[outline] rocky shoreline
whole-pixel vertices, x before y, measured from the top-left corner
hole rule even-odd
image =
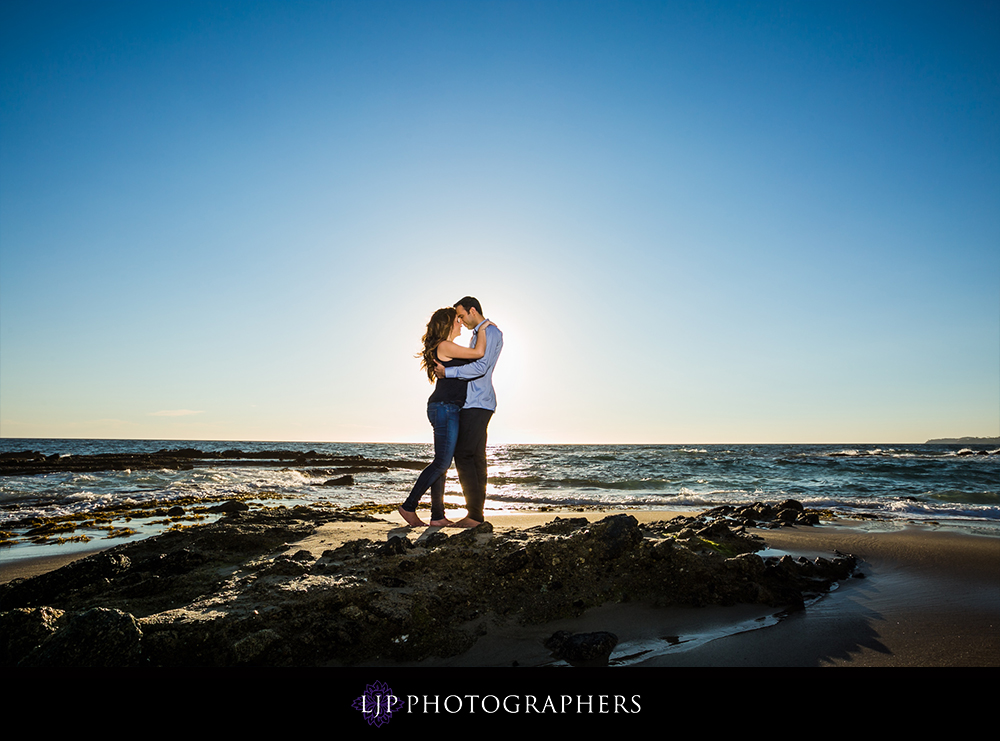
[[[385,473],[393,469],[422,470],[427,462],[412,460],[377,460],[358,455],[337,455],[279,449],[250,452],[236,449],[215,452],[189,448],[178,448],[149,453],[116,453],[77,455],[45,454],[34,450],[0,453],[0,476],[30,476],[57,473],[83,473],[154,470],[185,471],[197,468],[242,467],[293,469],[310,479],[314,487],[349,487],[356,483],[356,475]],[[135,536],[136,531],[131,525],[132,518],[151,518],[166,527],[177,528],[212,517],[224,499],[183,496],[172,499],[169,503],[131,499],[82,512],[48,516],[28,515],[7,519],[0,528],[0,548],[29,541],[37,544],[88,542],[97,536],[103,539]],[[277,499],[277,495],[263,489],[241,498],[258,500]],[[18,503],[0,505],[0,511],[9,505],[16,511]],[[225,497],[236,496],[227,492]]]
[[[347,522],[377,522],[372,516],[317,506],[252,510],[237,502],[220,521],[111,548],[32,579],[17,579],[0,587],[0,666],[322,666],[409,661],[462,654],[482,636],[484,620],[539,625],[612,602],[702,606],[750,603],[793,609],[856,572],[856,558],[841,554],[815,559],[757,556],[764,545],[754,527],[810,526],[816,519],[797,502],[723,508],[641,526],[631,514],[615,514],[597,522],[561,517],[541,526],[499,533],[488,523],[467,531],[413,531],[381,541],[355,538],[317,555],[295,545],[325,527]],[[553,654],[576,642],[569,636],[552,636]]]
[[[328,468],[333,475],[349,475],[354,473],[383,472],[395,467],[421,471],[426,464],[419,461],[374,460],[358,455],[342,455],[322,454],[315,451],[300,452],[281,449],[251,452],[234,449],[216,452],[187,448],[161,450],[154,453],[113,453],[78,455],[45,454],[31,450],[4,453],[0,454],[0,475],[31,475],[61,472],[88,472],[161,469],[174,470],[186,470],[205,465],[216,467],[226,465],[238,466]]]

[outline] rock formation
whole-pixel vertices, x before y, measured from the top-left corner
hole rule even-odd
[[[279,467],[292,466],[316,475],[322,472],[338,476],[362,472],[383,472],[395,467],[420,471],[426,464],[419,461],[371,460],[359,455],[342,455],[282,450],[252,451],[229,450],[218,452],[182,448],[178,449],[164,449],[154,453],[108,453],[81,455],[48,455],[32,450],[0,453],[0,475],[34,475],[57,472],[85,472],[157,469],[188,470],[201,466]]]
[[[535,528],[496,533],[489,522],[465,531],[413,531],[422,538],[392,537],[387,541],[353,540],[317,555],[291,546],[328,522],[374,518],[316,506],[231,512],[217,522],[118,546],[38,577],[0,585],[0,666],[314,666],[415,660],[461,654],[475,643],[482,619],[536,624],[571,616],[608,602],[642,601],[657,605],[723,605],[753,603],[797,608],[809,594],[820,594],[855,570],[855,558],[840,555],[826,559],[760,558],[761,539],[746,530],[760,524],[809,524],[797,502],[725,509],[642,526],[628,513],[590,523],[585,518],[559,519]],[[599,635],[582,647],[562,636],[553,651],[588,657],[612,650],[614,636]]]

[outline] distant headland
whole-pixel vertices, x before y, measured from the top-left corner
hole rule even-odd
[[[959,438],[945,438],[928,440],[926,444],[947,444],[970,445],[1000,445],[1000,437],[963,437]]]

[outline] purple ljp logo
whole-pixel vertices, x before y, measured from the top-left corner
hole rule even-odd
[[[362,712],[369,725],[380,727],[391,720],[393,712],[403,707],[403,701],[394,695],[388,685],[382,682],[376,682],[366,686],[364,694],[354,700],[351,707]]]

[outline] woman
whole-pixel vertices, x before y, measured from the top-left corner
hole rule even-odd
[[[452,524],[444,515],[444,497],[445,477],[454,455],[459,430],[459,413],[465,402],[468,381],[460,379],[436,378],[434,370],[437,361],[446,367],[466,364],[484,357],[487,342],[485,331],[478,332],[475,347],[465,348],[452,342],[460,334],[463,325],[453,307],[438,309],[432,316],[423,337],[423,351],[419,357],[430,382],[436,382],[435,390],[428,399],[427,414],[434,431],[435,457],[431,464],[422,471],[405,502],[398,509],[399,513],[410,526],[425,525],[415,513],[418,502],[427,490],[431,488],[431,526],[444,526]],[[484,329],[493,322],[485,322],[480,329]]]

